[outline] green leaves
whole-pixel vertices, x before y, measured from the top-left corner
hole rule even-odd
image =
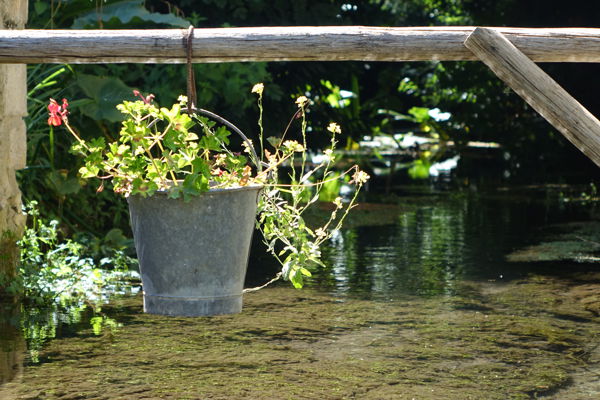
[[[145,180],[139,177],[136,178],[131,181],[131,195],[141,195],[142,197],[146,197],[150,196],[156,192],[160,188],[155,182],[151,181]]]
[[[100,168],[93,166],[89,165],[91,166],[84,166],[80,168],[78,172],[82,178],[91,178],[95,177],[99,174],[100,170]]]
[[[72,25],[72,29],[97,28],[100,20],[104,28],[121,28],[126,24],[129,26],[146,22],[175,27],[187,28],[191,23],[187,20],[171,14],[150,13],[144,6],[144,1],[140,0],[125,0],[102,6],[102,10],[94,9],[78,17]]]
[[[81,188],[81,186],[78,179],[72,176],[68,175],[67,171],[61,170],[55,170],[48,173],[46,177],[46,183],[60,196],[65,196],[71,194],[77,193]]]
[[[183,194],[184,201],[190,200],[191,196],[195,196],[209,190],[209,181],[207,177],[203,175],[196,173],[192,173],[194,174],[187,175],[183,182],[182,194]]]
[[[86,143],[82,139],[72,147],[72,152],[85,155],[85,164],[79,171],[82,178],[89,178],[100,176],[113,178],[115,192],[127,195],[149,196],[160,190],[169,192],[169,197],[174,198],[182,197],[186,200],[208,190],[211,184],[226,186],[247,184],[250,169],[244,156],[234,154],[226,150],[229,140],[230,131],[221,126],[214,128],[215,123],[203,117],[191,116],[182,111],[184,103],[176,103],[170,108],[160,108],[151,103],[147,97],[141,96],[145,100],[125,101],[117,106],[122,123],[118,141],[106,145],[103,138],[98,138]],[[87,77],[91,94],[94,81],[99,84],[104,82],[93,77]]]
[[[303,191],[289,191],[292,196],[291,201],[284,200],[281,189],[275,188],[263,192],[258,204],[260,226],[268,251],[274,255],[282,264],[282,278],[291,282],[294,287],[301,288],[304,284],[304,279],[312,275],[309,268],[323,264],[320,260],[321,255],[318,244],[312,239],[315,235],[306,225],[302,216],[303,208],[296,206]]]
[[[430,109],[425,107],[413,107],[408,110],[408,113],[414,117],[414,122],[421,123],[428,122],[431,118],[429,114]]]
[[[99,270],[94,259],[84,253],[90,249],[82,244],[69,239],[62,240],[57,220],[47,221],[39,216],[36,202],[30,202],[25,210],[29,217],[29,222],[22,238],[18,243],[21,249],[21,256],[19,264],[19,272],[17,285],[20,291],[33,301],[43,303],[73,299],[91,299],[99,294],[103,286],[116,279],[118,274],[111,276],[110,272]],[[124,264],[114,265],[116,273],[122,273],[126,267]],[[106,257],[105,264],[109,264],[113,261],[112,257]]]
[[[97,120],[103,119],[112,122],[123,121],[123,116],[114,108],[125,99],[132,99],[132,88],[123,83],[120,79],[83,74],[78,75],[77,82],[85,94],[89,97],[88,102],[81,106],[81,111],[86,115]]]
[[[419,159],[414,161],[412,166],[408,170],[409,176],[413,179],[425,179],[429,178],[429,171],[431,164],[428,160]]]
[[[118,285],[130,285],[132,279],[139,279],[138,273],[126,271],[137,263],[125,253],[125,248],[130,245],[121,232],[115,229],[109,232],[104,239],[96,238],[90,239],[84,235],[79,236],[77,241],[63,237],[57,220],[48,221],[40,217],[37,203],[32,201],[23,210],[28,216],[28,223],[22,238],[18,244],[21,250],[18,267],[19,273],[10,283],[11,293],[23,296],[31,317],[35,317],[35,324],[24,322],[23,326],[24,336],[27,341],[32,363],[39,362],[38,352],[47,340],[53,337],[56,323],[53,317],[60,308],[63,316],[76,317],[89,306],[94,314],[101,313],[100,307],[107,287]],[[95,333],[100,333],[102,328],[116,329],[117,323],[104,315],[96,315],[102,319],[92,318],[92,325]],[[48,314],[48,319],[39,317]],[[99,264],[106,268],[98,268]]]
[[[204,176],[209,176],[210,174],[210,167],[208,162],[201,158],[196,158],[191,161],[192,171],[193,171],[192,175],[195,174],[200,174]]]
[[[80,137],[72,151],[85,154],[85,165],[79,171],[83,178],[98,176],[105,178],[112,177],[114,190],[124,195],[150,196],[159,191],[166,192],[169,198],[182,198],[186,201],[207,191],[212,187],[232,187],[258,183],[268,187],[260,198],[258,206],[260,227],[269,250],[282,264],[282,276],[297,288],[302,288],[305,279],[311,276],[311,268],[322,264],[319,245],[331,236],[328,228],[342,207],[341,199],[333,198],[333,192],[338,193],[340,180],[348,179],[349,172],[355,171],[353,179],[359,189],[366,178],[357,178],[359,171],[354,167],[337,176],[329,171],[331,159],[336,142],[334,138],[321,164],[312,171],[305,172],[306,150],[306,126],[304,113],[301,120],[302,143],[292,140],[285,140],[271,151],[264,151],[266,168],[254,178],[246,157],[228,149],[230,131],[207,118],[182,112],[185,102],[183,98],[170,108],[155,106],[152,102],[153,96],[146,96],[136,93],[142,100],[122,102],[117,108],[126,119],[122,122],[118,141],[106,145],[102,137],[85,143]],[[306,224],[302,216],[307,207],[318,201],[320,196],[334,202],[336,207],[326,225],[313,231]],[[278,180],[279,168],[282,164],[291,169],[286,185],[280,185]],[[336,230],[353,204],[356,194],[334,226]],[[302,157],[302,166],[296,169],[293,157]],[[323,175],[321,181],[315,172]]]
[[[199,146],[210,151],[219,151],[221,150],[219,138],[214,135],[210,134],[205,136],[204,136],[200,139],[199,144]]]

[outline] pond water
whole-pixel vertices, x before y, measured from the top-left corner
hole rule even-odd
[[[90,325],[90,311],[72,310],[40,316],[40,325],[17,305],[5,305],[0,323],[0,399],[475,399],[542,398],[571,399],[600,398],[600,265],[596,256],[600,248],[600,227],[595,220],[596,204],[584,196],[584,201],[563,201],[571,195],[570,187],[497,188],[487,191],[441,191],[421,186],[397,189],[397,195],[362,203],[348,222],[348,228],[336,234],[324,252],[329,268],[319,271],[305,289],[299,291],[285,285],[277,285],[246,295],[242,314],[200,318],[168,318],[142,314],[141,294],[115,295],[102,309],[102,318]],[[275,265],[255,248],[249,267],[248,286],[259,284],[274,274]]]

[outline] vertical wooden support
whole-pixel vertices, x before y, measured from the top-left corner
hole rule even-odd
[[[600,167],[600,122],[584,107],[571,96],[557,83],[499,32],[489,28],[476,28],[466,40],[464,44],[500,78],[589,158]]]
[[[15,272],[19,253],[15,241],[22,233],[25,221],[21,211],[21,196],[15,176],[15,171],[26,166],[26,139],[25,124],[23,120],[27,112],[26,66],[17,64],[13,65],[0,64],[0,276],[11,277]],[[12,394],[5,383],[19,379],[23,368],[24,341],[19,328],[15,323],[18,310],[16,299],[3,296],[3,289],[0,281],[0,398],[13,398]],[[12,0],[8,1],[0,1],[0,29],[24,29],[27,20],[28,0]]]
[[[27,114],[26,66],[17,64],[13,65],[4,64],[0,66],[0,275],[5,274],[12,275],[15,271],[15,265],[18,253],[14,240],[21,235],[24,224],[24,217],[21,211],[21,196],[15,176],[15,170],[25,167],[26,147],[26,141],[25,124],[22,118]],[[24,0],[0,1],[0,29],[24,29],[27,18],[28,1]],[[0,284],[0,295],[2,289]]]

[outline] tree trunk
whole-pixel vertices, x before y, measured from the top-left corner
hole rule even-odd
[[[15,170],[25,167],[26,157],[26,139],[25,124],[23,120],[27,113],[26,92],[26,66],[21,64],[0,64],[0,277],[14,275],[18,252],[15,241],[22,233],[25,219],[21,211],[21,194],[16,181]],[[27,18],[28,0],[0,1],[0,28],[5,30],[10,29],[24,29]],[[0,296],[3,289],[0,284]]]

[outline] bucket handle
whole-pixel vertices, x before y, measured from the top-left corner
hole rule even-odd
[[[226,126],[236,133],[245,142],[249,149],[251,154],[252,160],[257,169],[258,173],[262,172],[263,165],[267,165],[260,160],[252,143],[242,131],[232,123],[226,119],[210,111],[196,107],[197,96],[196,92],[195,77],[192,61],[192,42],[194,30],[193,24],[192,26],[191,24],[184,38],[184,44],[186,48],[187,62],[187,88],[188,106],[184,110],[192,114],[194,113],[206,116]]]

